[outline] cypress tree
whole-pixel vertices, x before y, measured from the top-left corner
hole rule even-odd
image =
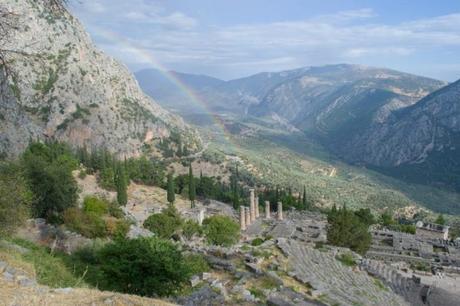
[[[121,205],[126,205],[127,203],[127,181],[124,168],[120,165],[118,165],[115,177],[115,181],[117,194],[117,200],[120,206]]]
[[[175,192],[174,181],[172,173],[169,173],[167,179],[167,201],[172,205],[174,204],[175,198]]]
[[[193,174],[192,166],[190,164],[189,169],[189,199],[191,202],[191,208],[194,208],[195,206],[196,191],[195,182]]]
[[[309,208],[307,203],[306,194],[306,187],[304,186],[302,201],[302,205],[304,209],[308,209]]]

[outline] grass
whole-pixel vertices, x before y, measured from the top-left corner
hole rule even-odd
[[[47,248],[33,244],[33,243],[20,239],[14,238],[16,239],[11,239],[11,243],[18,245],[28,250],[26,253],[22,254],[16,250],[10,248],[0,247],[0,258],[7,260],[10,264],[23,270],[28,274],[36,276],[37,281],[39,284],[46,285],[53,288],[70,287],[86,287],[86,284],[79,278],[72,274],[69,270],[63,257],[68,256],[63,254],[53,253]]]
[[[356,266],[356,263],[354,258],[352,254],[348,253],[345,253],[338,256],[335,258],[342,263],[345,266],[351,267]]]
[[[388,291],[388,288],[378,279],[374,279],[374,283],[380,290],[384,291]]]

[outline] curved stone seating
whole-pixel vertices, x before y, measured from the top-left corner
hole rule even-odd
[[[336,260],[332,252],[322,252],[306,245],[298,241],[284,239],[278,239],[278,246],[286,257],[288,257],[291,269],[290,274],[298,280],[311,286],[315,291],[318,290],[325,295],[331,304],[350,305],[406,305],[405,301],[400,297],[391,291],[383,290],[377,286],[373,278],[363,271],[355,271],[351,268],[345,266]],[[398,276],[395,273],[392,277],[396,280]]]

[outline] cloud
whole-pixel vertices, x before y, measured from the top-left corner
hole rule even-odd
[[[368,62],[380,64],[381,58],[405,61],[419,54],[447,50],[460,51],[460,14],[453,14],[393,24],[375,23],[376,12],[368,8],[358,10],[337,12],[333,14],[317,16],[310,19],[253,24],[241,24],[221,26],[209,26],[181,11],[170,11],[150,1],[136,0],[130,1],[98,0],[78,13],[90,30],[100,26],[123,37],[135,49],[141,49],[150,53],[167,67],[196,67],[196,72],[207,73],[200,67],[214,67],[210,70],[227,71],[226,76],[232,76],[276,69],[286,69],[304,65],[307,66],[350,61],[358,63]],[[143,60],[135,57],[125,46],[126,42],[121,43],[115,39],[109,42],[103,39],[105,49],[129,64],[137,64]]]

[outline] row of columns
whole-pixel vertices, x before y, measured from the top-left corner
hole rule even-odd
[[[256,219],[260,217],[259,204],[259,198],[255,196],[254,189],[250,189],[250,203],[249,207],[240,206],[240,226],[241,230],[246,230],[248,226],[252,224]],[[265,219],[271,219],[271,214],[270,203],[269,201],[265,201]],[[282,202],[277,202],[277,220],[283,220]]]

